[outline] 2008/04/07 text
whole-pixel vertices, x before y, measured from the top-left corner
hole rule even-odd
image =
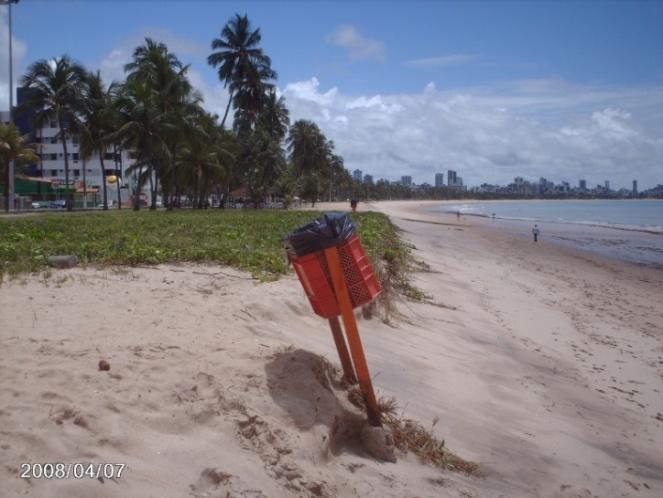
[[[123,472],[126,467],[125,463],[21,463],[20,468],[20,477],[24,479],[67,479],[71,478],[78,479],[96,479],[103,478],[108,479],[121,478]]]

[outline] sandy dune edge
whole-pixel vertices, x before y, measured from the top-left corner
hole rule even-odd
[[[374,462],[358,444],[331,433],[335,416],[353,411],[342,389],[325,373],[320,354],[336,362],[332,340],[325,321],[313,315],[297,281],[292,276],[275,283],[260,284],[226,267],[186,266],[122,269],[77,269],[54,272],[50,279],[31,277],[3,284],[0,293],[2,344],[1,445],[3,496],[188,496],[342,496],[406,496],[414,489],[426,496],[436,496],[440,486],[473,492],[471,480],[421,465],[412,457],[401,456],[397,465]],[[118,480],[18,480],[20,462],[124,462],[129,466]],[[364,335],[401,334],[376,320],[362,321]],[[110,371],[98,371],[97,363],[102,358],[110,362]],[[382,361],[394,365],[395,355]],[[373,368],[379,380],[379,362]]]
[[[349,409],[342,391],[321,372],[318,354],[337,362],[327,323],[313,315],[294,277],[262,285],[231,269],[203,266],[57,271],[48,280],[32,275],[0,286],[0,496],[317,496],[660,496],[663,487],[662,385],[661,308],[656,304],[662,289],[660,274],[601,262],[545,245],[535,248],[511,237],[501,237],[468,221],[436,226],[411,203],[379,205],[404,229],[403,236],[418,246],[417,256],[430,264],[431,272],[416,275],[417,284],[429,293],[434,304],[401,303],[402,318],[394,328],[375,319],[359,321],[375,383],[381,395],[396,396],[407,414],[427,424],[440,417],[434,431],[462,456],[481,462],[487,477],[470,478],[420,465],[414,458],[401,456],[397,464],[377,463],[355,445],[329,441],[335,415]],[[127,472],[118,480],[19,480],[20,461],[127,462]],[[98,372],[96,363],[104,357],[112,364],[109,372]]]

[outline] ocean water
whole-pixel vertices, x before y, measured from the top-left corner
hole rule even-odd
[[[440,205],[433,209],[439,212],[454,213],[459,211],[464,215],[485,217],[490,220],[489,226],[502,230],[507,230],[523,236],[530,236],[532,227],[535,223],[540,227],[542,239],[596,253],[602,256],[663,269],[663,200],[532,200],[528,201],[491,201],[463,202]],[[494,212],[495,220],[491,220]]]

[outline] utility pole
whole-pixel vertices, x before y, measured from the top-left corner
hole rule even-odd
[[[13,125],[13,63],[12,32],[12,4],[16,3],[20,0],[0,0],[0,5],[7,5],[8,9],[9,53],[9,120]],[[14,209],[14,181],[15,165],[13,160],[9,162],[7,179],[8,178],[7,186],[5,194],[8,198],[7,202],[10,211]]]

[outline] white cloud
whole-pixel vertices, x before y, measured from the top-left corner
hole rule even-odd
[[[318,78],[314,77],[308,80],[292,83],[287,85],[284,92],[292,93],[297,95],[299,99],[313,102],[324,106],[329,105],[333,102],[337,94],[337,88],[332,88],[325,93],[319,93],[318,90],[320,84]]]
[[[9,41],[9,36],[7,8],[2,8],[0,14],[0,110],[4,111],[9,109],[9,55],[8,51]],[[23,60],[27,50],[27,46],[25,42],[16,38],[15,33],[12,33],[13,69],[14,91],[15,94],[18,82],[25,69]],[[16,95],[14,95],[14,105],[16,105]]]
[[[129,62],[136,47],[145,43],[145,38],[151,38],[156,41],[165,43],[170,51],[176,54],[181,61],[186,64],[188,60],[204,60],[209,52],[208,47],[160,28],[149,28],[140,33],[129,37],[111,51],[100,61],[96,61],[87,64],[90,69],[100,68],[103,78],[107,81],[120,81],[125,78],[124,65]]]
[[[468,184],[505,183],[519,175],[532,179],[544,176],[551,180],[576,182],[581,177],[594,184],[609,179],[615,186],[628,185],[636,177],[643,187],[660,182],[660,159],[663,153],[663,87],[618,87],[573,85],[560,79],[521,80],[485,86],[440,90],[432,80],[417,93],[347,95],[334,86],[324,87],[316,77],[306,80],[287,83],[277,91],[286,98],[292,121],[302,118],[314,120],[335,144],[338,152],[344,156],[348,170],[358,168],[375,176],[396,179],[405,174],[412,175],[415,181],[432,183],[436,172],[456,169]],[[123,65],[130,60],[133,49],[149,34],[165,42],[184,61],[197,61],[189,72],[190,81],[203,95],[206,109],[223,116],[229,94],[216,79],[212,69],[201,63],[208,49],[162,31],[160,36],[150,33],[131,38],[107,54],[100,63],[88,67],[100,67],[108,80],[124,78]]]
[[[467,54],[452,54],[443,56],[410,60],[405,62],[405,65],[412,67],[423,68],[430,68],[445,67],[454,65],[458,65],[470,62],[476,58],[475,56]]]
[[[470,185],[485,182],[506,183],[518,175],[533,179],[544,176],[551,180],[576,182],[581,177],[597,183],[609,178],[613,185],[629,185],[632,178],[638,178],[642,186],[660,183],[660,159],[663,155],[663,124],[653,118],[663,111],[663,89],[638,87],[616,88],[574,86],[557,80],[503,84],[499,87],[471,88],[454,91],[439,91],[431,81],[420,93],[348,96],[334,88],[324,91],[316,78],[289,84],[283,90],[293,120],[302,118],[314,120],[335,144],[350,170],[358,168],[379,178],[396,179],[408,173],[418,182],[433,182],[435,173],[455,169]]]
[[[379,60],[384,60],[384,45],[381,41],[368,38],[362,35],[356,27],[348,24],[344,24],[339,26],[334,32],[327,37],[327,41],[332,44],[346,49],[349,55],[352,60],[366,60],[370,59]]]

